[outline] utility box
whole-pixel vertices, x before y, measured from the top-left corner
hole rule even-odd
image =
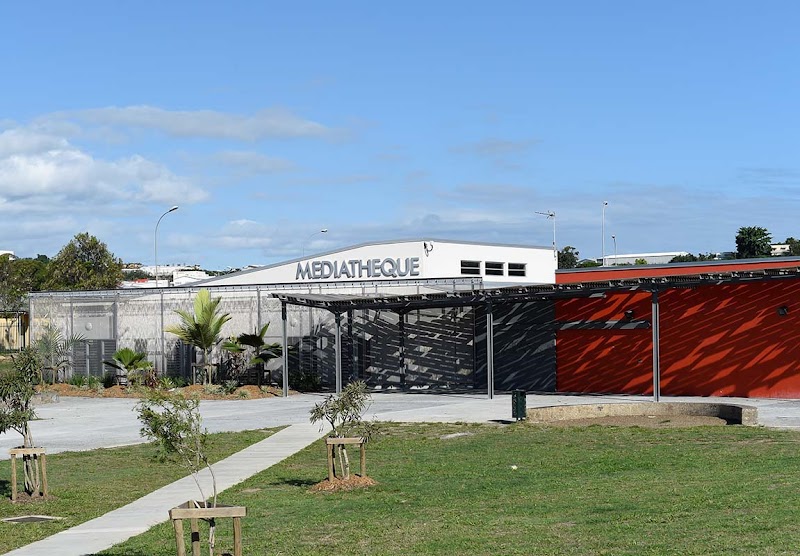
[[[526,391],[522,390],[512,390],[512,418],[518,420],[522,420],[526,418]]]

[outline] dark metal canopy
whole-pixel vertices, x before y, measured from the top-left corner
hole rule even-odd
[[[642,291],[652,295],[652,311],[651,322],[646,324],[652,329],[653,343],[653,400],[660,401],[660,322],[659,293],[668,289],[783,279],[796,279],[800,277],[800,268],[781,268],[654,277],[646,277],[590,282],[559,284],[516,286],[475,290],[461,290],[403,295],[383,295],[379,294],[361,295],[272,293],[273,297],[282,301],[283,341],[287,346],[287,304],[327,310],[335,314],[336,330],[335,336],[336,356],[336,390],[340,393],[342,386],[341,342],[341,320],[344,313],[354,310],[388,310],[403,314],[417,309],[451,307],[484,306],[486,314],[487,395],[490,400],[494,395],[493,304],[523,302],[548,299],[602,297],[608,293]],[[399,330],[401,355],[404,349],[403,319],[399,320]],[[288,350],[283,350],[283,369],[288,369]],[[284,372],[284,395],[288,395],[288,372]],[[644,321],[631,322],[624,327],[639,328]]]
[[[337,313],[345,312],[350,310],[373,309],[393,310],[402,312],[426,308],[470,306],[479,306],[495,302],[499,303],[520,302],[557,298],[596,297],[612,292],[627,291],[657,292],[672,288],[682,288],[708,285],[800,277],[800,268],[787,269],[769,269],[749,271],[625,279],[596,282],[516,286],[476,290],[462,290],[402,295],[367,294],[363,295],[285,293],[275,293],[271,295],[286,304],[322,309]]]

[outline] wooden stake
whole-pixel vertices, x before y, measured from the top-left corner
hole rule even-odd
[[[46,498],[48,494],[48,486],[46,468],[46,455],[44,452],[40,454],[41,460],[42,488],[43,496]]]
[[[17,483],[16,460],[16,454],[11,453],[11,478],[12,496],[11,498],[12,502],[16,502],[17,494]]]
[[[199,524],[198,519],[190,519],[191,529],[191,534],[192,556],[201,556],[201,551],[200,541]]]
[[[361,445],[360,443],[360,461],[361,475],[362,477],[366,477],[366,465],[365,450],[365,446],[363,442]]]
[[[241,520],[238,516],[233,518],[234,536],[234,556],[242,556],[242,543]]]
[[[176,537],[177,551],[177,556],[186,556],[186,551],[184,535],[183,523],[181,519],[173,519],[173,524],[175,532]]]

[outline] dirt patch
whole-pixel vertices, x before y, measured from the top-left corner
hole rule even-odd
[[[728,424],[725,420],[717,417],[690,415],[657,416],[639,415],[630,415],[626,416],[614,416],[550,421],[542,424],[555,427],[566,427],[600,425],[613,426],[655,428],[678,428],[698,426],[723,426]]]
[[[32,496],[25,492],[18,492],[15,504],[30,504],[43,503],[48,501],[56,500],[54,496],[50,494],[47,496]],[[10,496],[8,500],[10,501]]]
[[[361,488],[366,488],[379,484],[374,480],[367,476],[353,475],[347,480],[336,478],[332,481],[326,479],[316,484],[310,488],[310,492],[335,492],[348,491]]]

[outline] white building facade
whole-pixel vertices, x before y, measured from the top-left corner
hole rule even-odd
[[[507,285],[520,284],[554,284],[557,261],[553,248],[468,242],[434,239],[415,239],[363,244],[250,270],[242,271],[201,282],[193,285],[235,286],[259,284],[289,284],[308,285],[333,282],[340,283],[461,278],[481,278],[485,284]]]

